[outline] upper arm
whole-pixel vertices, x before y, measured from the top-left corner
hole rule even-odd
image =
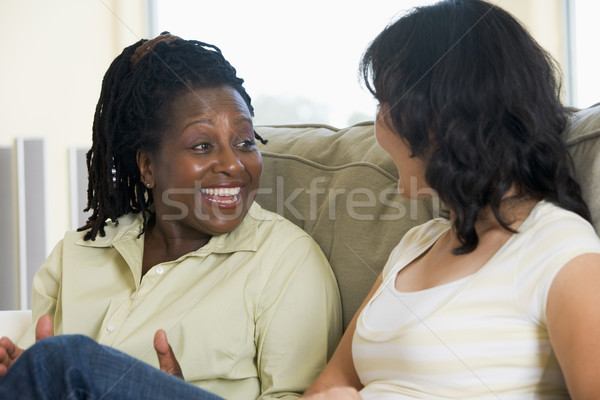
[[[382,280],[381,273],[376,280],[369,293],[356,313],[347,328],[333,356],[323,371],[305,393],[306,395],[322,392],[331,388],[338,387],[353,387],[358,390],[362,389],[362,385],[355,369],[352,354],[352,342],[357,322],[358,316],[374,295],[381,284]]]
[[[34,276],[32,287],[32,324],[19,342],[19,346],[23,348],[27,348],[35,343],[35,329],[38,318],[45,314],[49,314],[54,321],[56,306],[60,289],[60,283],[62,271],[62,240],[56,246],[40,268]]]
[[[546,316],[550,340],[565,378],[570,395],[574,399],[594,399],[600,392],[600,380],[597,375],[600,370],[600,254],[584,254],[573,259],[560,270],[554,279],[548,295]]]
[[[262,293],[256,323],[257,366],[260,378],[262,398],[279,397],[289,394],[300,396],[322,370],[340,338],[342,329],[340,297],[334,275],[326,259],[316,244],[307,237],[300,237],[282,251],[282,257],[274,262],[273,270]]]

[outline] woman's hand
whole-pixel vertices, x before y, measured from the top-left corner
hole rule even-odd
[[[171,347],[168,342],[165,330],[160,329],[155,333],[154,342],[154,347],[158,357],[159,365],[160,369],[168,374],[173,375],[183,380],[184,380],[181,368],[175,356]]]
[[[22,354],[23,350],[19,348],[7,337],[2,337],[0,340],[0,378],[4,377],[8,370],[18,358]]]
[[[7,337],[2,337],[0,340],[0,379],[4,376],[24,351],[24,350],[20,348],[11,340]],[[53,336],[53,329],[52,320],[49,315],[45,314],[40,317],[36,325],[36,342],[45,338]]]
[[[301,399],[314,400],[362,400],[362,399],[357,390],[353,387],[335,387],[325,391],[302,397]]]

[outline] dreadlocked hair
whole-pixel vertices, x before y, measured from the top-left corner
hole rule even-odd
[[[514,232],[500,213],[501,205],[508,201],[525,198],[544,199],[590,220],[590,212],[581,197],[580,187],[570,174],[571,161],[562,133],[568,121],[569,113],[560,102],[560,74],[555,62],[511,15],[494,5],[480,0],[450,0],[417,8],[386,28],[371,44],[361,59],[361,72],[368,89],[389,112],[385,117],[394,131],[408,142],[413,156],[426,160],[425,178],[443,202],[454,214],[453,226],[461,245],[454,250],[455,254],[469,253],[477,247],[479,239],[474,224],[484,208],[489,207],[500,225],[508,231]],[[515,196],[507,196],[513,188],[517,190]]]
[[[169,123],[169,116],[162,112],[162,106],[168,103],[185,91],[201,88],[229,86],[235,89],[245,101],[252,117],[254,113],[250,98],[243,86],[244,79],[237,77],[235,68],[224,58],[219,48],[213,45],[193,40],[185,40],[164,32],[153,40],[141,40],[125,49],[112,63],[104,76],[99,100],[96,107],[93,125],[92,146],[86,156],[88,175],[87,206],[84,211],[92,210],[92,214],[79,231],[90,230],[84,234],[84,240],[95,240],[98,234],[105,236],[104,228],[109,219],[117,225],[119,217],[129,213],[143,213],[143,223],[140,236],[146,231],[148,207],[153,203],[152,192],[143,185],[135,154],[139,149],[153,153],[159,149],[162,129]],[[255,137],[263,143],[267,142],[255,132]]]

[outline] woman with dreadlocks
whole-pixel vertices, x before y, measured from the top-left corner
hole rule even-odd
[[[142,40],[125,49],[112,63],[104,78],[93,124],[93,145],[87,155],[89,220],[79,231],[66,233],[34,278],[32,304],[34,321],[40,319],[38,338],[54,334],[82,334],[158,367],[159,362],[153,348],[153,337],[160,357],[167,335],[187,381],[231,400],[299,396],[325,365],[341,334],[340,302],[335,279],[325,257],[310,236],[283,218],[262,209],[255,201],[263,163],[254,140],[264,140],[253,130],[251,101],[235,71],[217,47],[164,33],[151,41]],[[37,329],[33,326],[19,344],[25,348],[34,343]],[[11,347],[12,357],[5,357],[4,364],[9,367],[22,350]]]

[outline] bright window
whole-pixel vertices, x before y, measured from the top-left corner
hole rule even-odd
[[[587,107],[600,102],[600,53],[598,49],[598,18],[600,14],[600,2],[596,0],[570,0],[569,8],[570,12],[571,56],[571,83],[572,87],[571,94],[572,98],[571,103],[575,106],[581,108]]]
[[[152,36],[166,30],[183,38],[200,40],[218,46],[246,82],[245,86],[252,98],[255,109],[255,124],[323,123],[343,127],[357,122],[374,119],[375,101],[359,81],[358,66],[361,55],[369,43],[391,20],[416,5],[433,3],[433,0],[378,0],[374,2],[352,2],[340,0],[321,0],[285,1],[268,0],[207,2],[194,0],[154,0]]]
[[[207,2],[195,0],[150,0],[152,36],[166,30],[188,39],[195,39],[217,45],[246,82],[245,86],[253,100],[256,124],[323,123],[341,127],[374,118],[375,102],[359,80],[358,65],[362,54],[370,42],[387,24],[415,6],[434,3],[436,0],[378,0],[374,2],[352,2],[341,0],[306,0],[295,2],[271,0],[236,0]],[[570,105],[586,107],[600,101],[600,54],[596,49],[596,20],[600,12],[600,3],[596,0],[565,0],[569,26],[569,65],[563,67]],[[491,1],[502,6],[502,1]]]

